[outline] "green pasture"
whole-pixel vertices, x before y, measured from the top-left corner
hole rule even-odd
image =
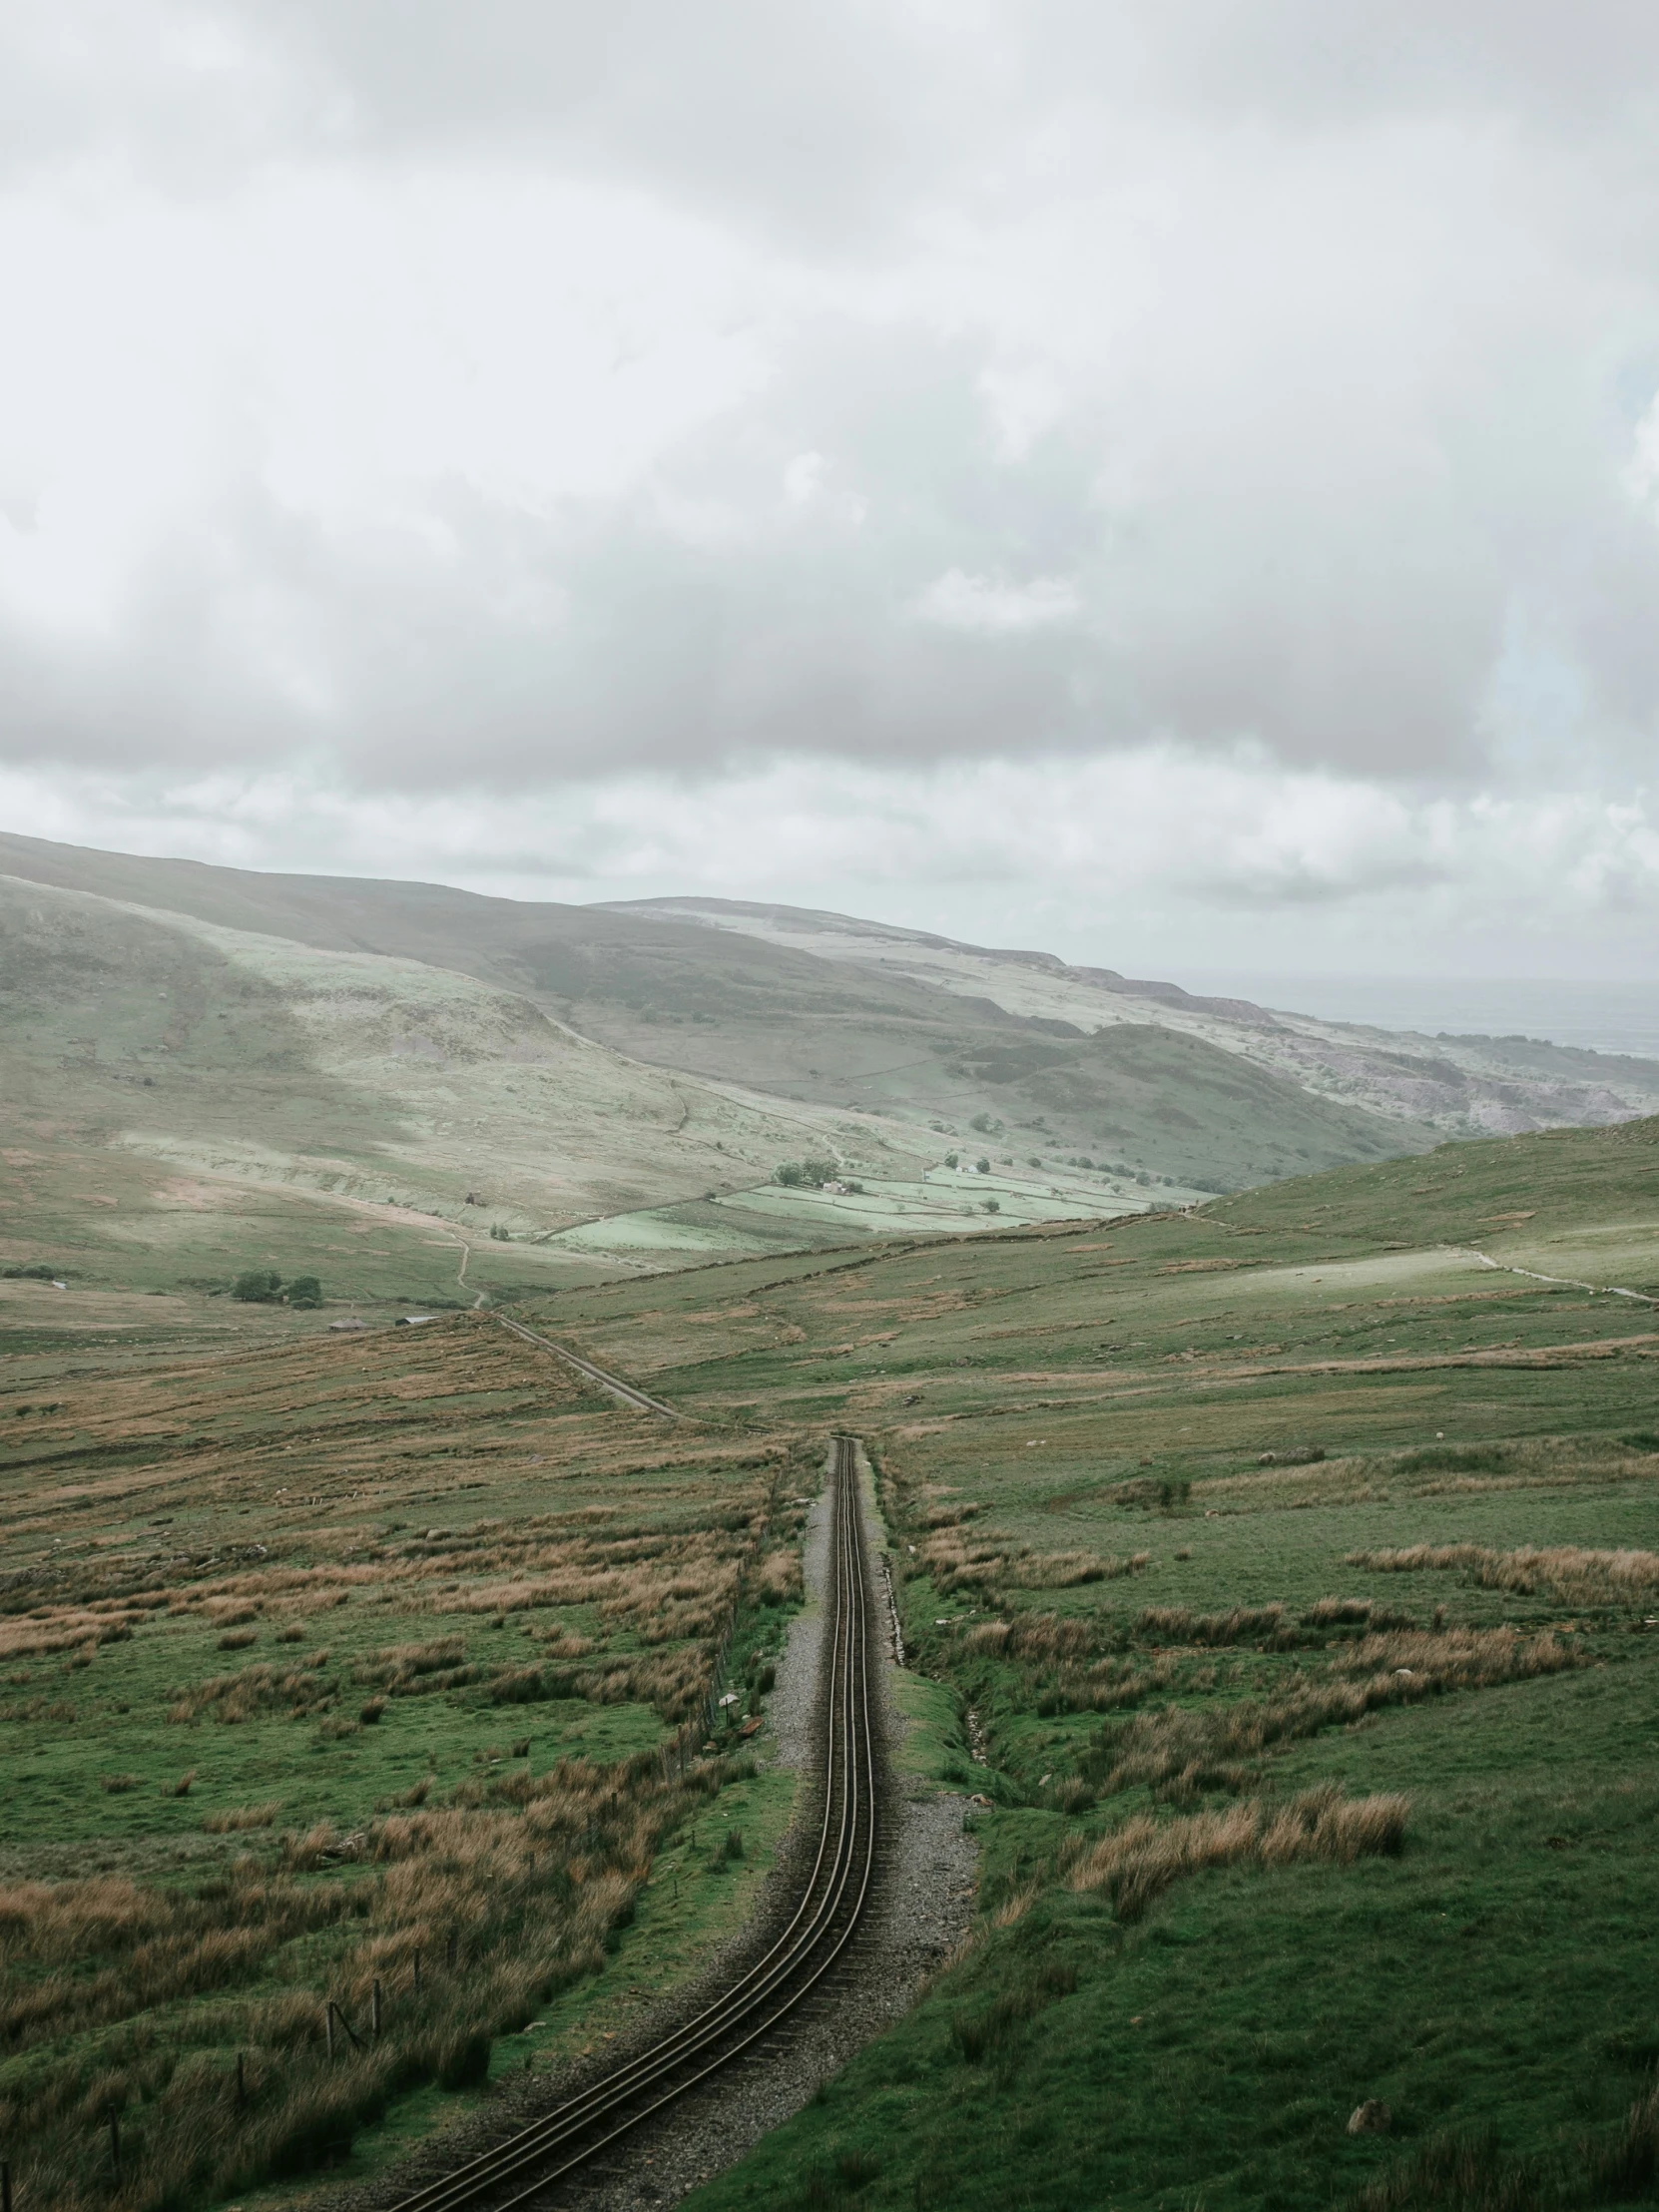
[[[901,2022],[730,2174],[687,2200],[696,2212],[837,2204],[1072,2211],[1081,2206],[1326,2208],[1446,2130],[1495,2130],[1506,2152],[1575,2158],[1581,2138],[1610,2135],[1659,2057],[1654,1901],[1659,1892],[1659,1678],[1652,1666],[1592,1671],[1452,1700],[1297,1749],[1272,1778],[1278,1792],[1329,1778],[1354,1789],[1403,1788],[1412,1800],[1411,1842],[1403,1859],[1206,1874],[1177,1889],[1146,1923],[1122,1929],[1104,1904],[1050,1880],[1015,1925],[997,1929]],[[986,1906],[1027,1885],[1060,1842],[1055,1817],[1018,1811],[980,1816]],[[1348,2116],[1373,2096],[1392,2109],[1391,2134],[1350,2137]],[[990,2037],[982,2056],[966,2055],[960,2030],[984,2021]]]
[[[702,1269],[655,1285],[577,1291],[549,1302],[550,1320],[716,1422],[759,1422],[781,1407],[860,1433],[878,1462],[913,1666],[906,1770],[988,1796],[975,1949],[796,2119],[692,2202],[695,2206],[1231,2207],[1330,2206],[1450,2137],[1470,2145],[1489,2195],[1421,2200],[1520,2211],[1593,2202],[1597,2166],[1659,2059],[1659,1586],[1572,1593],[1484,1584],[1467,1568],[1382,1572],[1348,1556],[1421,1544],[1651,1553],[1659,1536],[1659,1320],[1638,1297],[1659,1275],[1659,1126],[1480,1143],[1236,1195],[1182,1215]],[[1371,1601],[1384,1674],[1389,1638],[1554,1637],[1560,1671],[1419,1695],[1268,1744],[1235,1785],[1172,1796],[1137,1780],[1101,1794],[1123,1748],[1171,1712],[1196,1729],[1339,1682],[1368,1629],[1320,1616],[1319,1600]],[[1180,1879],[1137,1921],[1067,1886],[1068,1856],[1144,1815],[1161,1824],[1252,1798],[1273,1807],[1323,1782],[1411,1802],[1401,1857],[1217,1870]],[[975,1637],[983,1624],[1050,1620],[1084,1629],[1119,1701],[1094,1710],[1054,1664],[1005,1658]],[[994,1562],[985,1580],[941,1588],[925,1564],[938,1525]],[[1373,2096],[1393,2108],[1390,2134],[1349,2136],[1348,2115]],[[1278,1631],[1225,1626],[1236,1610],[1277,1608]],[[962,1715],[973,1707],[990,1764],[971,1763]]]

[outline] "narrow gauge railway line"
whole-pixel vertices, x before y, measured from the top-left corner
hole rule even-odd
[[[880,1634],[869,1597],[868,1568],[854,1447],[849,1437],[834,1440],[829,1620],[821,1680],[826,1748],[822,1817],[814,1860],[787,1925],[766,1950],[706,2007],[637,2056],[495,2147],[400,2201],[395,2212],[460,2212],[461,2207],[486,2206],[501,2212],[545,2198],[554,2185],[767,2038],[834,1967],[857,1926],[872,1884],[878,1844],[877,1755],[871,1644]]]
[[[501,1325],[523,1340],[551,1353],[588,1380],[637,1409],[650,1411],[671,1419],[683,1417],[672,1406],[660,1401],[589,1361],[504,1315],[497,1315]]]

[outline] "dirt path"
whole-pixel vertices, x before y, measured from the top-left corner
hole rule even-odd
[[[1659,1305],[1659,1297],[1622,1287],[1598,1285],[1576,1279],[1561,1278],[1496,1261],[1475,1247],[1459,1248],[1466,1250],[1484,1266],[1495,1271],[1508,1272],[1527,1279],[1554,1286],[1577,1288],[1596,1295],[1611,1295],[1654,1306]]]

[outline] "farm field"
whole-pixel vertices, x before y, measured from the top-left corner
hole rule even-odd
[[[474,2100],[489,2078],[592,2046],[737,1927],[790,1808],[792,1781],[738,1756],[694,1757],[687,1783],[661,1757],[701,1715],[718,1647],[742,1601],[729,1663],[747,1712],[800,1584],[794,1533],[820,1468],[786,1446],[679,1428],[586,1394],[565,1370],[480,1315],[340,1336],[297,1312],[222,1307],[216,1336],[188,1306],[120,1336],[121,1314],[39,1325],[33,1344],[14,1345],[0,1407],[0,1755],[8,1780],[0,1845],[0,2131],[20,2207],[151,2207],[241,2199],[266,2180],[281,2202],[318,2173],[367,2173]],[[673,1873],[672,1899],[645,1894],[659,1861]]]
[[[891,1532],[933,1776],[982,1796],[980,1912],[965,1952],[910,2015],[746,2161],[688,2201],[700,2212],[832,2203],[903,2206],[1539,2206],[1652,2201],[1659,2043],[1659,1122],[1478,1143],[1221,1199],[1191,1214],[724,1267],[559,1296],[543,1314],[565,1337],[713,1421],[842,1423],[867,1440]]]

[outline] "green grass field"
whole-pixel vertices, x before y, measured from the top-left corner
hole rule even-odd
[[[693,2205],[798,2206],[1454,2207],[1513,2212],[1651,2200],[1655,2128],[1628,2122],[1659,2061],[1659,1124],[1459,1146],[1217,1200],[1197,1211],[781,1253],[520,1298],[520,1311],[692,1414],[675,1430],[585,1396],[482,1315],[332,1338],[319,1317],[173,1291],[0,1282],[10,1392],[0,1406],[0,1503],[6,1534],[0,1740],[12,1786],[0,1864],[7,1969],[0,2126],[53,2204],[282,2203],[384,2166],[508,2073],[599,2047],[739,1923],[790,1805],[788,1777],[714,1758],[709,1791],[664,1790],[653,1755],[706,1684],[725,1607],[741,1599],[733,1664],[753,1695],[786,1616],[800,1507],[834,1427],[864,1439],[892,1548],[911,1659],[901,1776],[980,1795],[981,1880],[971,1936],[916,2008]],[[318,2021],[330,1993],[359,2021],[376,1977],[388,1993],[387,2039],[327,2072]],[[109,2109],[124,2125],[125,2188],[110,2190]],[[1388,2107],[1387,2131],[1348,2132],[1367,2100]],[[228,2105],[241,2049],[250,2103]]]
[[[707,1269],[640,1289],[605,1287],[552,1301],[557,1326],[711,1420],[761,1426],[782,1409],[867,1438],[904,1568],[903,1613],[928,1696],[933,1770],[986,1797],[979,1911],[969,1948],[913,2013],[732,2173],[689,2200],[703,2212],[751,2206],[1312,2207],[1347,2202],[1518,2207],[1650,2200],[1655,2130],[1625,2134],[1659,2052],[1659,1124],[1471,1145],[1216,1201],[1200,1212],[979,1242]],[[1349,2117],[1372,2098],[1390,2107],[1389,2131],[1349,2134]],[[971,1711],[988,1763],[971,1759]]]
[[[370,2176],[510,2070],[548,2064],[619,2028],[740,1925],[793,1805],[794,1779],[750,1758],[729,1726],[705,1758],[701,1703],[729,1630],[728,1676],[755,1710],[797,1588],[795,1498],[819,1479],[816,1454],[680,1429],[585,1394],[562,1369],[479,1315],[340,1338],[309,1315],[231,1308],[232,1346],[183,1317],[121,1338],[94,1330],[14,1349],[0,1405],[0,1750],[8,1785],[0,1852],[0,2154],[11,2161],[19,2205],[157,2207],[268,2193],[284,2203],[330,2175]],[[331,1998],[364,2037],[379,1990],[384,2032],[364,2050],[324,2029]],[[689,1779],[662,1764],[691,1728]]]

